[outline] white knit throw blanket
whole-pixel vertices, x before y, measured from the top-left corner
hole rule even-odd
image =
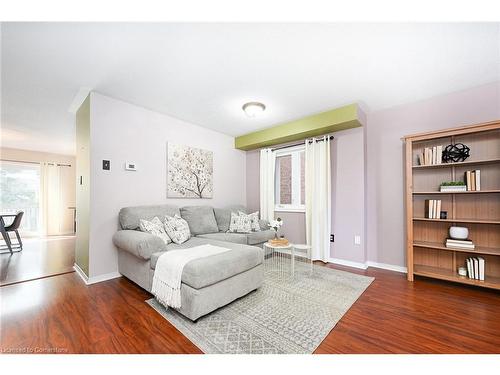
[[[182,250],[168,251],[161,255],[158,259],[155,269],[152,287],[152,293],[162,305],[166,307],[181,308],[181,296],[180,292],[181,284],[181,278],[184,266],[189,262],[193,260],[225,252],[231,250],[226,248],[206,244]]]

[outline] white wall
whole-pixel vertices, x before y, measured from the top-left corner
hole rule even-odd
[[[117,272],[117,251],[112,243],[112,237],[118,226],[118,211],[125,206],[159,204],[223,206],[233,204],[246,204],[246,168],[245,153],[234,149],[234,139],[229,136],[210,130],[93,92],[91,96],[91,180],[90,277],[94,277]],[[213,151],[214,163],[214,188],[213,199],[166,199],[166,156],[167,142],[174,142]],[[124,170],[125,161],[136,163],[138,170],[134,172]],[[111,160],[111,171],[102,170],[102,159]]]

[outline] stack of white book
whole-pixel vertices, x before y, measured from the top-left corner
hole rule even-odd
[[[446,247],[452,248],[469,249],[473,250],[475,247],[474,243],[470,240],[460,240],[452,239],[448,238],[447,240],[446,238]]]
[[[425,217],[431,219],[440,219],[441,205],[442,200],[425,200]]]
[[[484,281],[485,279],[485,262],[484,258],[480,257],[472,257],[466,259],[466,263],[468,275],[469,278]]]
[[[424,148],[423,152],[419,153],[418,155],[418,159],[419,165],[430,165],[441,164],[442,162],[442,154],[443,146],[439,145],[439,146],[430,147],[428,148]]]

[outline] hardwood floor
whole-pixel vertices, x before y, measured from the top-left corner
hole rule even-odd
[[[12,254],[6,253],[0,255],[0,286],[2,286],[29,280],[65,273],[73,272],[75,236],[53,236],[55,237],[35,238],[28,238],[23,241],[24,247],[23,251]]]
[[[87,286],[73,273],[7,286],[1,287],[0,352],[24,352],[28,347],[43,352],[95,353],[200,353],[199,349],[170,324],[144,302],[151,295],[123,277]],[[376,277],[374,282],[344,316],[317,349],[315,353],[500,353],[500,296],[498,292],[420,278],[413,283],[407,282],[403,274],[371,268],[362,271],[339,266],[330,267]]]

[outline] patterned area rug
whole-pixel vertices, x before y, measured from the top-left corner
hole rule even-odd
[[[315,265],[311,274],[309,266],[297,261],[295,271],[295,278],[283,277],[281,273],[267,269],[263,286],[257,290],[201,318],[195,323],[184,317],[172,309],[166,309],[153,298],[145,301],[150,305],[205,353],[216,354],[289,354],[312,353],[318,346],[352,305],[372,282],[374,278],[359,275]]]

